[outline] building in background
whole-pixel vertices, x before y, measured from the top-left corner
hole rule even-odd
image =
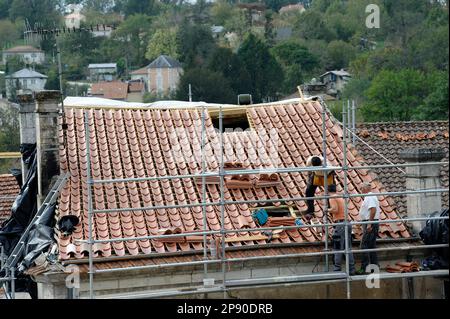
[[[80,28],[82,22],[86,20],[86,18],[84,15],[77,11],[75,11],[69,14],[64,17],[65,21],[65,26],[68,28]]]
[[[291,4],[281,7],[279,11],[280,14],[291,13],[296,13],[294,12],[302,13],[306,10],[303,4],[299,3],[295,4]]]
[[[180,62],[169,56],[165,55],[161,55],[153,61],[147,66],[132,72],[131,73],[131,80],[141,80],[147,83],[147,89],[150,93],[161,96],[161,95],[166,96],[177,89],[179,83],[180,77],[183,72],[183,70]]]
[[[92,86],[88,95],[94,97],[104,98],[109,99],[120,101],[131,102],[135,102],[142,103],[145,90],[145,85],[143,81],[131,81],[129,82],[113,81],[111,82],[100,82],[92,84]]]
[[[89,64],[88,68],[89,74],[88,80],[92,82],[108,81],[112,81],[116,79],[117,75],[117,64],[115,63],[101,63],[97,64]]]
[[[20,93],[21,94],[30,93],[38,91],[44,90],[47,79],[47,76],[33,70],[25,68],[10,75],[5,76],[6,92],[8,99]]]
[[[3,64],[6,64],[7,60],[14,57],[19,57],[24,63],[31,64],[41,64],[45,62],[45,53],[41,50],[29,45],[22,46],[18,46],[2,51],[2,60]]]
[[[339,97],[344,88],[348,82],[351,78],[351,74],[344,70],[332,70],[334,71],[329,71],[325,73],[320,76],[320,82],[324,84],[326,88],[326,93],[333,96]]]

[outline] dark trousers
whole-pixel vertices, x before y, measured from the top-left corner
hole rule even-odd
[[[318,186],[314,185],[313,184],[313,176],[310,176],[305,193],[306,197],[314,197],[316,190]],[[308,199],[307,201],[306,199],[307,207],[307,213],[309,214],[313,214],[314,212],[314,200],[312,199]]]
[[[313,173],[309,175],[308,180],[307,186],[305,192],[305,196],[308,197],[314,197],[318,185],[314,185],[314,173]],[[307,214],[314,214],[314,199],[308,199],[307,201],[306,199],[307,209]],[[331,186],[336,187],[335,182],[334,175],[333,177],[333,183],[328,185],[329,188]]]
[[[360,249],[369,249],[376,248],[376,241],[379,230],[379,224],[371,224],[372,228],[370,232],[367,229],[368,224],[363,224],[363,235],[361,240]],[[378,261],[377,252],[370,252],[366,253],[363,253],[362,256],[361,268],[365,271],[367,266],[371,264],[378,265]]]

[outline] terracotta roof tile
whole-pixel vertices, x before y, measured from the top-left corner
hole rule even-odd
[[[112,110],[88,109],[90,133],[91,173],[94,179],[126,178],[194,174],[201,174],[201,115],[198,109],[148,110],[134,110],[126,109]],[[98,239],[155,235],[163,229],[178,228],[184,231],[203,230],[202,206],[193,207],[129,211],[125,209],[164,205],[202,203],[204,195],[207,202],[218,202],[220,198],[219,184],[206,184],[206,193],[202,194],[202,183],[193,178],[185,178],[108,184],[96,184],[93,188],[93,209],[107,209],[124,208],[122,212],[95,215],[93,238]],[[321,107],[316,101],[303,104],[270,105],[248,108],[248,116],[253,124],[253,131],[224,133],[224,162],[238,162],[245,169],[288,167],[302,167],[310,155],[322,152]],[[70,171],[72,177],[60,194],[58,215],[74,214],[82,220],[70,238],[59,237],[60,259],[81,258],[86,254],[84,247],[74,241],[88,237],[87,209],[87,188],[86,133],[84,129],[83,110],[67,108],[66,113],[67,125],[67,149],[61,146],[61,169]],[[299,173],[284,173],[278,175],[279,183],[266,187],[224,188],[224,199],[228,201],[271,199],[270,205],[281,206],[280,198],[304,196],[307,175]],[[96,246],[95,256],[150,255],[154,253],[172,253],[182,251],[200,251],[204,243],[193,240],[133,240]],[[251,216],[251,208],[258,204],[229,204],[224,207],[224,228],[230,230],[256,226]],[[212,172],[218,171],[221,156],[220,137],[214,128],[211,118],[207,115],[206,120],[205,149],[207,169]],[[340,127],[327,116],[326,121],[329,165],[341,165],[343,156]],[[270,243],[318,242],[323,236],[317,229],[302,228],[282,233]],[[259,231],[226,234],[227,238],[243,237],[245,241],[226,242],[227,246],[243,246],[264,245],[266,240],[247,240],[247,236],[260,235]],[[207,229],[220,230],[221,211],[219,206],[206,206]],[[359,191],[362,183],[373,179],[368,173],[359,171],[349,174],[349,190],[354,193]],[[406,228],[397,225],[393,227],[385,226],[379,235],[394,238],[410,237]],[[398,218],[395,208],[385,198],[380,197],[384,218]],[[361,198],[352,198],[349,203],[350,215],[353,220],[357,220]],[[350,148],[347,155],[353,165],[361,165],[357,152]],[[293,201],[286,203],[298,211],[306,208],[305,201]],[[315,215],[319,218],[323,216],[322,202],[317,200]],[[343,172],[337,172],[338,189],[342,190]],[[250,184],[259,176],[250,176]],[[383,190],[381,183],[374,190]]]
[[[422,147],[440,147],[444,149],[446,153],[446,158],[442,161],[448,161],[449,157],[449,148],[448,121],[419,121],[417,122],[394,122],[372,123],[361,123],[357,125],[357,134],[361,138],[377,151],[394,163],[405,163],[399,158],[398,151],[404,149]],[[404,174],[395,168],[374,169],[374,172],[378,174],[379,181],[386,187],[386,190],[391,192],[404,190],[406,179]],[[356,148],[363,157],[366,163],[370,165],[377,165],[386,164],[385,160],[368,147],[362,143],[356,142]],[[395,196],[393,199],[402,215],[406,213],[406,196]],[[448,177],[448,165],[441,166],[441,185],[444,189],[449,186]],[[442,194],[442,203],[443,207],[449,208],[449,196],[447,192]]]
[[[111,82],[100,82],[92,84],[91,93],[94,96],[100,96],[104,98],[111,99],[125,100],[128,95],[128,83],[117,81]]]
[[[14,202],[14,198],[19,194],[20,190],[19,186],[16,179],[13,175],[9,174],[1,174],[0,177],[0,225],[11,216],[11,209]]]

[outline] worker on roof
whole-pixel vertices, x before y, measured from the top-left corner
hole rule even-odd
[[[345,227],[347,227],[347,236],[349,252],[348,256],[349,260],[349,267],[350,275],[354,275],[356,271],[355,270],[355,266],[353,254],[351,251],[352,245],[352,228],[351,224],[346,225],[342,224],[333,226],[333,233],[332,237],[333,241],[333,250],[338,251],[345,250],[346,245],[345,244]],[[345,211],[344,200],[341,196],[341,198],[329,198],[329,212],[332,217],[333,223],[345,223]],[[342,257],[346,254],[341,252],[334,254],[334,271],[341,271]],[[337,195],[335,187],[329,191],[329,196]]]
[[[365,196],[363,203],[360,208],[359,214],[362,221],[375,222],[379,220],[380,216],[380,208],[379,201],[376,195],[371,192],[372,186],[369,182],[364,182],[361,188],[361,192],[371,196]],[[363,224],[363,234],[361,239],[360,248],[363,249],[372,249],[376,248],[376,241],[379,230],[379,223],[374,223],[372,224]],[[378,262],[377,252],[373,252],[363,253],[362,256],[361,268],[358,272],[358,274],[364,274],[369,272],[367,266],[372,265],[379,267]]]
[[[314,197],[317,187],[320,186],[324,187],[325,179],[324,180],[325,172],[323,171],[316,171],[314,172],[309,172],[307,185],[305,193],[306,197]],[[323,166],[324,159],[320,156],[311,156],[307,159],[306,166],[313,167],[318,167]],[[302,212],[307,220],[309,220],[313,217],[314,213],[314,201],[315,200],[311,199],[306,200],[307,206],[307,210]],[[327,171],[327,181],[328,191],[332,190],[336,191],[336,186],[334,176],[335,175],[334,171]]]

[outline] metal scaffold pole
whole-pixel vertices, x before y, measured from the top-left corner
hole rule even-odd
[[[202,203],[205,204],[206,202],[206,176],[205,178],[206,168],[205,147],[206,143],[205,120],[205,105],[202,106],[201,123],[201,158],[202,164],[201,162],[202,176]],[[207,230],[206,205],[202,207],[202,213],[203,231],[206,232]],[[205,262],[208,258],[207,243],[207,236],[205,233],[203,236],[203,252]],[[204,279],[207,278],[208,272],[208,267],[207,263],[204,263]]]
[[[220,202],[221,224],[221,255],[222,263],[223,285],[223,289],[224,299],[228,298],[227,297],[226,276],[226,266],[225,245],[225,235],[226,235],[224,227],[225,223],[225,217],[224,194],[224,138],[223,133],[224,135],[223,120],[223,115],[222,104],[219,111],[219,121],[220,143]]]
[[[325,169],[328,163],[327,160],[327,154],[326,131],[326,113],[325,104],[321,100],[322,112],[322,139],[323,161],[323,168]],[[323,201],[324,223],[327,224],[328,222],[328,199],[324,197]],[[324,196],[327,197],[328,195],[328,171],[324,170]],[[328,251],[329,227],[325,227],[324,244],[325,242],[325,251]],[[329,256],[325,254],[325,268],[328,273],[329,270]],[[327,285],[327,294],[329,288]]]
[[[85,111],[84,113],[86,136],[86,148],[87,170],[87,178],[88,202],[88,234],[89,238],[88,242],[89,250],[89,295],[90,299],[94,299],[94,278],[93,255],[93,217],[92,192],[91,164],[90,159],[90,135],[89,120],[88,111]]]
[[[350,271],[350,262],[349,258],[350,254],[349,247],[352,244],[348,242],[351,236],[351,232],[349,235],[348,210],[348,184],[347,153],[347,136],[345,126],[346,125],[345,120],[346,120],[345,103],[344,105],[342,114],[343,120],[343,137],[342,135],[343,143],[343,164],[344,182],[343,180],[344,188],[344,222],[345,246],[346,280],[346,287],[347,299],[351,299]]]

